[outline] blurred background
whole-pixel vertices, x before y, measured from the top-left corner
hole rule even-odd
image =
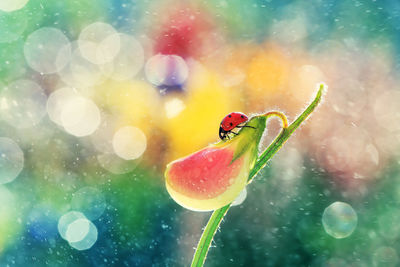
[[[322,104],[249,186],[227,215],[209,253],[205,266],[400,266],[400,90],[399,85],[400,57],[400,2],[396,0],[337,1],[225,0],[195,1],[72,0],[64,1],[26,0],[0,0],[0,266],[189,266],[201,232],[211,214],[185,210],[172,200],[165,189],[163,173],[166,163],[217,141],[219,124],[224,116],[233,111],[240,111],[250,115],[275,109],[285,112],[292,121],[314,97],[316,83],[323,81],[330,87]],[[260,148],[264,149],[279,131],[279,122],[272,120]]]

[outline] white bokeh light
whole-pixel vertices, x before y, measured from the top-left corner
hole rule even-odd
[[[87,234],[88,234],[90,221],[84,218],[82,218],[74,221],[68,225],[67,230],[65,235],[68,242],[78,242],[84,239]]]
[[[120,49],[120,36],[114,28],[110,25],[106,23],[100,22],[96,22],[89,25],[82,30],[79,36],[78,42],[80,51],[83,57],[95,64],[103,64],[112,61],[118,53]]]
[[[47,103],[47,112],[51,120],[63,127],[69,133],[78,137],[85,136],[92,134],[99,126],[101,119],[99,110],[95,103],[91,100],[81,96],[80,94],[73,89],[66,87],[57,90],[50,94]]]
[[[78,219],[81,220],[85,220],[85,222],[81,221],[74,225],[73,229],[78,228],[79,225],[85,223],[85,227],[86,227],[86,223],[88,223],[88,230],[86,234],[80,241],[74,242],[69,241],[69,245],[74,248],[78,250],[86,250],[91,248],[96,242],[98,238],[98,232],[97,228],[91,221],[83,219]],[[84,234],[83,231],[77,230],[77,235],[76,233],[77,238],[79,237],[78,232],[83,233],[81,236]]]
[[[67,240],[67,235],[66,237],[67,230],[69,225],[76,220],[81,219],[86,219],[85,215],[83,213],[75,211],[71,211],[61,216],[58,222],[58,230],[60,234],[63,239]]]
[[[61,123],[65,130],[69,133],[75,136],[80,137],[87,136],[93,133],[97,129],[99,125],[101,120],[100,116],[100,112],[96,104],[91,100],[80,96],[78,97],[73,97],[66,103],[62,110],[61,115]]]
[[[2,119],[12,126],[18,128],[26,128],[34,126],[39,123],[46,113],[45,105],[46,105],[47,98],[42,88],[34,82],[30,80],[17,80],[8,85],[0,94],[0,119]]]
[[[29,35],[25,42],[24,51],[25,58],[29,66],[36,71],[45,74],[49,74],[57,72],[64,68],[68,62],[67,60],[70,56],[71,52],[71,48],[70,43],[67,37],[59,30],[55,28],[48,27],[44,27],[37,30]],[[60,60],[56,62],[55,59],[57,57],[61,50],[64,54],[64,60]]]
[[[78,250],[85,250],[90,248],[94,245],[97,240],[98,236],[98,232],[96,226],[89,220],[86,217],[83,213],[75,211],[71,211],[61,216],[58,222],[58,231],[62,238],[68,241],[69,245],[74,248]]]
[[[15,143],[11,138],[0,137],[0,184],[3,184],[11,182],[19,175],[23,168],[24,164],[24,156],[23,152],[20,148],[17,143]]]
[[[47,100],[47,104],[46,106],[47,112],[51,120],[56,123],[60,125],[62,125],[61,118],[61,114],[65,106],[71,99],[79,97],[79,95],[75,90],[71,88],[66,87],[56,90],[50,94]]]
[[[164,105],[165,107],[166,116],[167,118],[171,118],[175,117],[181,113],[186,107],[183,101],[177,98],[173,98],[171,99],[166,101]]]
[[[124,34],[119,34],[120,44],[120,50],[114,59],[113,64],[113,73],[112,78],[116,80],[127,80],[135,76],[140,70],[143,66],[144,62],[144,51],[142,45],[132,36]]]
[[[66,48],[62,48],[58,54],[55,60],[58,69],[59,67],[64,66],[58,73],[62,81],[68,85],[72,87],[79,88],[86,88],[91,87],[95,85],[100,84],[112,73],[112,64],[96,64],[90,61],[83,56],[76,42],[71,43],[71,54],[69,55]],[[67,64],[65,65],[65,61]]]
[[[0,3],[0,10],[7,12],[11,12],[22,8],[27,4],[29,0],[1,0]]]
[[[139,158],[143,154],[146,149],[147,144],[147,140],[145,134],[138,128],[130,126],[120,128],[114,135],[113,138],[113,146],[115,154],[122,158],[126,160],[130,160]]]

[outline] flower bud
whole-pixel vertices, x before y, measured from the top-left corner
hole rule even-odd
[[[190,155],[172,162],[168,164],[165,172],[166,182],[166,187],[171,197],[180,205],[188,209],[198,211],[208,211],[220,208],[232,202],[239,194],[247,184],[249,173],[257,158],[258,154],[258,145],[266,125],[266,117],[261,115],[251,118],[246,125],[248,127],[241,128],[238,135],[229,140],[210,145]]]

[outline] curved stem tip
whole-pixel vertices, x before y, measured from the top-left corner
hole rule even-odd
[[[282,128],[287,128],[288,126],[288,122],[287,118],[282,112],[278,111],[272,111],[268,112],[261,116],[265,116],[268,120],[268,118],[273,116],[277,117],[281,120],[282,126]]]

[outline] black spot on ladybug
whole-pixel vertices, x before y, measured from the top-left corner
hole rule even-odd
[[[227,116],[230,118],[233,116],[229,115]]]
[[[233,123],[230,123],[230,126],[233,126]]]
[[[243,114],[242,116],[241,114],[241,118],[244,118]]]

